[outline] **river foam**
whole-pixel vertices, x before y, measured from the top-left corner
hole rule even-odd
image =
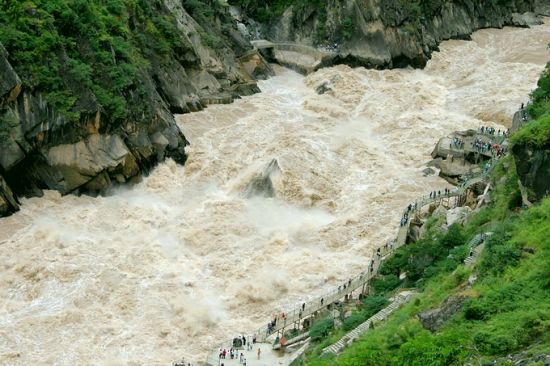
[[[228,105],[211,106],[204,111],[177,117],[181,128],[191,144],[188,163],[183,168],[168,160],[135,187],[118,189],[113,196],[99,198],[66,196],[47,191],[44,197],[24,200],[21,212],[0,221],[0,364],[97,364],[166,364],[185,355],[202,360],[210,347],[238,333],[248,332],[264,324],[273,314],[339,285],[363,269],[374,248],[395,235],[402,207],[422,193],[448,186],[438,178],[421,174],[436,140],[452,131],[486,125],[501,129],[511,126],[511,116],[534,87],[548,57],[546,46],[550,41],[550,27],[476,31],[472,41],[445,41],[424,70],[406,69],[379,71],[339,66],[321,70],[305,78],[293,72],[277,67],[277,76],[259,83],[263,92]],[[319,96],[314,89],[325,82],[332,90]]]

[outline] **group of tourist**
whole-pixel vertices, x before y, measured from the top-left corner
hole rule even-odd
[[[521,108],[522,121],[526,122],[528,119],[528,114],[526,110],[524,110],[524,102],[523,104],[522,102],[520,110]]]
[[[439,191],[431,191],[429,195],[430,199],[434,199],[440,197],[441,197],[442,193],[441,190],[437,190]],[[449,196],[451,192],[451,190],[447,188],[446,187],[443,191],[443,196]]]
[[[463,148],[464,146],[464,142],[463,140],[458,138],[459,137],[453,137],[451,141],[450,148],[455,147],[459,148]]]
[[[402,227],[406,225],[408,221],[409,217],[409,212],[405,212],[400,221],[400,226]]]
[[[324,51],[331,52],[337,52],[339,47],[340,46],[336,43],[331,44],[323,45],[318,46],[318,48]]]
[[[235,348],[232,347],[228,352],[226,349],[220,349],[219,358],[221,363],[221,359],[225,359],[229,354],[229,356],[231,360],[235,359],[235,361],[238,357],[240,365],[246,366],[247,364],[247,360],[243,352],[239,352],[239,350]],[[261,353],[261,348],[258,348],[256,353],[257,355],[257,359],[260,359]],[[252,351],[253,347],[252,348],[252,343],[248,342],[247,349],[247,351]],[[241,343],[244,347],[247,343]],[[223,361],[220,365],[220,366],[224,366],[224,365]],[[243,335],[243,339],[247,339],[244,337]]]
[[[477,149],[478,151],[483,153],[488,152],[493,152],[494,147],[499,145],[494,145],[489,141],[484,141],[484,140],[480,138],[476,138],[472,143],[472,147]]]
[[[482,134],[486,134],[494,136],[499,136],[501,135],[506,138],[509,134],[509,130],[505,131],[506,130],[502,130],[498,129],[497,131],[494,127],[481,126],[480,129],[479,129]]]

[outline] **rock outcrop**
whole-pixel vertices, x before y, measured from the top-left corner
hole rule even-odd
[[[544,145],[535,147],[528,144],[517,144],[513,146],[512,151],[516,166],[516,170],[521,184],[527,195],[527,199],[531,202],[539,201],[545,196],[550,195],[550,138]]]
[[[330,0],[322,3],[314,1],[305,5],[301,3],[287,8],[282,15],[270,24],[265,24],[259,29],[263,37],[275,42],[295,42],[308,45],[329,45],[335,49],[338,55],[333,63],[344,63],[353,66],[362,66],[376,68],[401,67],[409,65],[416,67],[423,67],[429,59],[432,52],[437,49],[440,42],[447,39],[467,39],[473,31],[483,28],[494,27],[500,28],[507,25],[529,26],[540,21],[536,17],[522,13],[535,11],[535,0],[510,0],[498,2],[466,0],[441,0],[426,2],[419,4],[405,4],[401,1],[393,0],[371,0],[367,1],[351,0],[338,1]],[[252,25],[258,24],[253,21],[248,22]]]
[[[43,189],[53,189],[64,193],[83,193],[96,194],[104,192],[114,184],[120,184],[137,180],[157,163],[169,157],[182,164],[186,161],[185,147],[189,144],[176,123],[173,114],[197,111],[212,103],[231,102],[234,98],[259,92],[255,79],[273,76],[273,72],[263,58],[239,32],[229,15],[219,14],[217,22],[224,25],[224,35],[218,33],[222,27],[207,29],[208,24],[200,24],[189,14],[180,1],[170,0],[154,0],[147,6],[155,6],[156,11],[175,25],[177,50],[169,57],[154,48],[144,53],[147,62],[138,66],[139,87],[121,94],[128,106],[124,120],[114,119],[98,101],[94,90],[68,72],[59,75],[65,88],[76,98],[72,111],[78,116],[71,119],[48,103],[43,91],[22,82],[23,76],[18,74],[19,63],[13,62],[5,48],[0,43],[0,217],[18,210],[18,196],[40,196]],[[62,65],[69,57],[61,49],[59,57]],[[214,47],[208,33],[219,43]],[[156,39],[150,38],[147,42],[154,43]]]
[[[437,331],[444,323],[461,310],[467,297],[459,295],[455,296],[451,296],[445,300],[440,308],[432,309],[419,313],[418,317],[424,328],[429,330],[433,332]]]

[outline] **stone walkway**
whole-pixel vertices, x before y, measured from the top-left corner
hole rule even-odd
[[[337,342],[323,349],[323,354],[330,353],[337,354],[344,348],[369,330],[372,323],[375,322],[380,322],[384,320],[392,313],[403,304],[409,301],[414,292],[410,291],[402,291],[394,297],[394,299],[390,305],[383,309],[348,333]]]

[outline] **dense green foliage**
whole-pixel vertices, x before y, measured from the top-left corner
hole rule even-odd
[[[529,114],[535,119],[550,113],[550,63],[547,63],[545,71],[541,75],[539,79],[537,84],[537,88],[532,92],[531,97],[532,101],[528,107]]]
[[[34,0],[30,1],[0,1],[0,41],[9,53],[9,60],[22,80],[25,88],[41,92],[48,103],[68,119],[77,120],[82,112],[92,110],[97,102],[112,121],[123,122],[131,112],[138,116],[147,112],[148,103],[132,103],[133,100],[142,100],[144,93],[143,80],[150,67],[151,59],[177,59],[188,52],[177,28],[175,20],[161,2],[142,0]],[[192,1],[203,6],[192,8],[201,10],[201,16],[214,12],[216,8],[210,5],[207,10],[201,1]]]
[[[512,139],[512,144],[528,144],[534,147],[540,147],[546,144],[550,141],[550,63],[548,63],[545,70],[538,81],[537,88],[531,93],[532,102],[528,105],[527,110],[529,114],[534,120],[530,122],[515,134]]]
[[[420,279],[425,280],[441,272],[447,272],[454,269],[462,260],[467,254],[468,250],[465,245],[466,241],[464,230],[461,226],[455,224],[450,227],[446,233],[433,232],[417,242],[401,248],[392,257],[385,261],[380,269],[381,276],[373,281],[372,286],[377,293],[386,293],[401,285],[407,287],[417,285]],[[405,281],[400,281],[398,276],[403,272],[407,273]]]
[[[317,341],[327,336],[334,327],[334,320],[330,317],[318,321],[314,323],[309,332],[309,335],[313,341]]]
[[[524,144],[526,143],[535,147],[540,147],[547,143],[550,139],[550,116],[546,114],[535,120],[530,122],[523,128],[515,134],[512,140],[512,144]]]

